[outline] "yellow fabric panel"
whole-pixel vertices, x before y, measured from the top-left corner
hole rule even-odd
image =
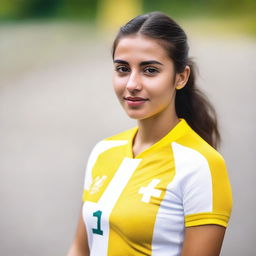
[[[201,213],[199,214],[193,214],[185,216],[185,226],[188,227],[200,225],[213,224],[221,225],[222,226],[227,227],[228,219],[229,221],[229,216],[225,215],[217,214]]]
[[[155,221],[158,210],[165,195],[166,188],[173,178],[175,174],[174,161],[173,161],[171,148],[168,144],[163,148],[162,148],[160,153],[149,154],[142,161],[129,182],[129,186],[126,187],[117,202],[111,214],[110,221],[109,255],[151,255],[151,246]],[[141,187],[147,187],[148,185],[153,179],[159,179],[160,183],[154,188],[162,191],[159,197],[152,196],[149,204],[141,201],[143,195],[138,192]],[[137,242],[139,241],[147,241],[142,245]]]
[[[157,142],[147,149],[143,151],[143,152],[136,156],[136,158],[143,158],[152,152],[153,152],[159,149],[161,150],[161,148],[165,145],[169,144],[174,141],[186,134],[189,128],[185,120],[182,119],[169,133]]]
[[[98,202],[103,193],[114,175],[116,171],[120,165],[123,159],[123,157],[126,151],[126,145],[122,145],[124,146],[120,146],[112,148],[111,149],[104,152],[100,155],[99,156],[92,170],[92,178],[93,182],[97,177],[103,178],[101,177],[106,176],[106,178],[102,183],[97,192],[98,193],[93,193],[93,187],[94,183],[91,184],[90,189],[89,191],[85,190],[83,192],[82,200],[85,201]],[[111,168],[108,167],[111,166]],[[107,177],[106,175],[107,172]]]

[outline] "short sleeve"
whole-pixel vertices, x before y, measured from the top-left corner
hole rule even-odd
[[[213,150],[201,153],[194,149],[177,144],[174,148],[176,159],[175,158],[177,172],[179,172],[180,188],[185,219],[185,226],[187,227],[210,224],[215,224],[227,227],[232,208],[232,193],[225,162],[221,155],[217,151]]]
[[[220,157],[215,156],[210,162],[206,159],[202,159],[201,163],[194,172],[194,176],[186,183],[183,200],[184,205],[185,221],[185,227],[209,224],[217,224],[226,227],[230,217],[232,205],[232,200],[231,189],[224,160]]]

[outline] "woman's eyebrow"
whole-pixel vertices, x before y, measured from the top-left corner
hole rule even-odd
[[[164,65],[162,63],[155,60],[147,60],[149,61],[144,61],[140,63],[140,66],[143,66],[153,64]]]
[[[162,63],[155,60],[147,60],[149,61],[144,61],[140,63],[140,66],[143,66],[153,64],[163,65]],[[126,61],[118,59],[117,59],[112,62],[122,64],[128,65],[130,64]]]
[[[128,65],[130,64],[126,61],[118,59],[117,59],[112,62],[122,64]]]

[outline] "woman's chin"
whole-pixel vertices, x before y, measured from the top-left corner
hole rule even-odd
[[[145,113],[134,112],[126,111],[126,115],[127,114],[129,118],[137,120],[137,121],[146,119],[150,117],[150,115],[148,115]]]
[[[137,120],[141,120],[146,118],[145,115],[138,113],[130,113],[129,111],[125,113],[127,114],[129,118]]]

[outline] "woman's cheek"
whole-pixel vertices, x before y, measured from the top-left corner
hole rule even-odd
[[[116,93],[120,94],[123,93],[126,87],[126,78],[120,77],[116,77],[118,78],[114,78],[113,85],[114,83],[114,88],[116,92]]]
[[[123,86],[119,84],[115,84],[114,86],[114,90],[116,95],[119,99],[123,98],[124,94],[123,96],[124,93],[124,90]]]

